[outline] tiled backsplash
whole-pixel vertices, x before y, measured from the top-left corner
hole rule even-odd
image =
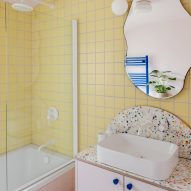
[[[72,16],[66,17],[65,16],[67,9],[72,9],[64,6],[63,2],[68,2],[61,0],[55,0],[56,5],[54,9],[49,9],[45,6],[39,6],[32,12],[32,64],[33,68],[32,77],[32,137],[32,143],[39,145],[44,144],[50,141],[54,141],[54,144],[50,146],[51,149],[60,153],[72,156],[73,154],[73,148],[72,107],[72,50],[71,46],[72,40]],[[59,118],[55,121],[48,121],[47,116],[47,112],[50,107],[55,107],[59,112]]]
[[[4,152],[6,149],[11,150],[31,143],[31,77],[31,17],[30,13],[25,14],[14,11],[10,6],[6,6],[6,13],[5,10],[5,3],[0,2],[0,7],[0,72],[0,153]]]
[[[191,86],[190,84],[191,76],[190,72],[188,73],[184,89],[180,94],[173,98],[165,100],[159,100],[151,98],[143,94],[142,92],[135,88],[126,75],[123,61],[125,57],[126,47],[123,31],[123,26],[126,19],[126,16],[117,17],[112,14],[111,7],[112,0],[75,0],[71,4],[78,7],[77,12],[77,16],[79,20],[79,47],[80,79],[79,83],[80,89],[79,101],[80,99],[79,127],[80,149],[86,148],[88,145],[95,144],[97,139],[97,134],[105,129],[110,122],[118,112],[132,106],[141,105],[147,105],[162,108],[180,117],[183,121],[189,125],[191,125]],[[181,2],[187,11],[191,14],[191,0],[182,0]]]
[[[165,100],[158,100],[148,97],[135,88],[126,75],[123,61],[125,57],[126,47],[123,31],[123,26],[127,15],[119,17],[114,16],[111,10],[111,0],[55,0],[56,8],[52,10],[40,8],[33,12],[33,16],[25,15],[25,17],[20,17],[18,12],[12,21],[11,26],[15,27],[11,34],[14,40],[19,35],[25,37],[25,48],[29,46],[33,47],[38,46],[34,40],[39,37],[43,45],[42,54],[44,59],[47,54],[51,54],[51,60],[58,64],[53,67],[49,63],[45,63],[45,66],[51,66],[43,69],[47,72],[58,69],[60,64],[62,64],[63,58],[54,57],[59,50],[61,54],[64,49],[46,49],[45,46],[52,46],[57,44],[60,39],[50,38],[53,40],[48,39],[49,35],[63,35],[64,29],[51,31],[49,27],[61,23],[62,26],[73,19],[77,19],[79,24],[79,85],[79,146],[81,150],[89,145],[96,143],[98,133],[105,130],[107,126],[118,112],[132,106],[141,105],[147,105],[162,108],[178,116],[189,125],[191,125],[191,87],[190,83],[191,77],[190,71],[187,76],[184,90],[177,96],[173,98]],[[31,90],[35,98],[37,97],[34,90],[43,90],[39,93],[48,99],[46,87],[57,93],[50,94],[53,99],[57,99],[56,103],[61,111],[63,117],[53,130],[47,129],[45,124],[39,129],[33,125],[33,140],[36,144],[50,138],[53,133],[55,138],[58,134],[60,135],[59,142],[55,149],[59,151],[71,147],[72,136],[71,127],[71,121],[68,117],[71,105],[67,105],[66,101],[64,101],[64,107],[58,105],[64,100],[64,92],[58,93],[58,90],[63,89],[69,92],[71,88],[65,89],[65,82],[70,82],[70,76],[66,77],[71,70],[71,66],[63,66],[65,71],[59,76],[63,79],[59,85],[55,79],[56,75],[50,75],[53,83],[49,83],[49,79],[45,79],[45,75],[41,76],[46,83],[35,84],[32,90],[27,86],[23,92],[22,99],[18,98],[19,94],[13,87],[11,94],[18,105],[11,105],[15,108],[22,106],[22,113],[28,113],[31,117],[31,98]],[[5,143],[6,111],[6,104],[5,61],[5,57],[2,56],[5,49],[3,42],[5,35],[4,30],[5,20],[4,3],[0,3],[0,20],[1,24],[0,29],[0,47],[2,51],[0,51],[1,58],[0,67],[0,86],[1,90],[0,113],[0,140]],[[24,141],[24,144],[30,142],[31,138],[31,119],[21,114],[19,117],[19,131],[11,132],[11,134]],[[29,75],[31,68],[26,64],[20,71],[24,78],[20,81],[26,86],[30,80]],[[191,13],[191,0],[182,0],[183,5],[188,12]],[[30,28],[29,23],[33,25],[32,30],[41,36],[34,35],[32,45],[30,45],[31,40],[30,33],[26,32]],[[26,51],[23,60],[27,62],[19,62],[18,66],[32,61],[26,57],[31,55]],[[38,111],[38,99],[33,99],[34,103],[33,111]],[[19,58],[14,55],[11,57],[16,65]],[[32,64],[37,63],[39,58],[37,54],[36,61],[34,56]],[[48,108],[42,106],[43,116]],[[11,67],[13,73],[17,72],[19,75],[19,69],[15,70]],[[70,62],[70,58],[65,57],[65,62]],[[36,78],[34,72],[30,82]],[[68,132],[68,136],[62,142],[62,136],[66,136]],[[22,26],[23,32],[19,34],[20,28]],[[70,51],[66,45],[64,50]],[[39,22],[34,21],[39,16]],[[38,121],[33,117],[33,123]],[[53,18],[49,20],[48,19],[52,14]],[[15,132],[19,132],[18,136],[15,134]],[[15,143],[15,138],[11,143]],[[71,101],[69,95],[68,101]],[[71,153],[70,149],[66,151]],[[39,87],[43,86],[44,90]],[[61,130],[64,135],[60,134]],[[50,101],[48,105],[51,103],[55,103]],[[40,138],[43,133],[42,140]],[[0,150],[4,148],[5,144]],[[12,76],[16,77],[16,74]],[[0,146],[4,145],[0,143]]]

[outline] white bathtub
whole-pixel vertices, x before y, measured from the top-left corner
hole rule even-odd
[[[29,191],[35,191],[54,179],[68,171],[74,167],[74,163],[71,158],[60,154],[48,151],[38,151],[38,147],[34,145],[30,145],[20,149],[10,152],[6,155],[0,155],[0,191],[6,191],[6,184],[8,184],[8,191],[18,191],[22,190]],[[8,176],[7,181],[5,180]],[[7,167],[7,172],[6,170]]]

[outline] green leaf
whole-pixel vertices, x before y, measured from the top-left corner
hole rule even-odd
[[[175,82],[176,78],[177,77],[171,78],[171,77],[167,79],[172,80],[174,80]]]
[[[155,88],[156,92],[161,93],[166,93],[167,91],[167,90],[166,86],[162,85],[156,85]]]
[[[155,74],[160,72],[158,70],[154,70],[149,74],[155,73]]]

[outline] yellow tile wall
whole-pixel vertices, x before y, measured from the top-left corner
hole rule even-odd
[[[65,15],[69,6],[64,6],[65,1],[61,0],[56,2],[56,6],[55,9],[49,9],[43,6],[36,8],[32,16],[32,63],[33,69],[32,102],[32,142],[38,145],[45,144],[51,140],[55,143],[48,148],[64,154],[72,156],[73,147],[72,110],[72,78],[71,39],[71,22],[72,18],[70,14],[69,18]],[[58,120],[50,122],[47,118],[48,107],[56,107],[59,111],[59,116]]]
[[[190,71],[187,76],[184,90],[176,97],[162,101],[148,97],[135,88],[127,77],[123,64],[126,50],[126,46],[123,33],[123,26],[127,15],[119,17],[114,16],[111,11],[111,0],[72,0],[72,8],[78,13],[77,17],[79,21],[79,90],[79,145],[80,151],[88,146],[96,143],[98,133],[104,131],[111,120],[118,112],[132,106],[141,105],[147,105],[162,108],[180,117],[183,121],[189,125],[191,125],[191,87],[190,83],[191,77]],[[187,11],[191,14],[191,0],[182,0],[181,2]]]
[[[32,88],[31,83],[32,61],[32,56],[31,52],[32,44],[32,37],[31,33],[32,31],[31,27],[32,27],[31,13],[24,13],[13,10],[10,5],[7,4],[6,18],[7,28],[7,54],[8,52],[7,61],[7,123],[7,146],[8,150],[18,148],[31,143],[31,94]]]
[[[79,145],[80,151],[88,146],[96,143],[97,135],[99,132],[104,131],[110,121],[119,111],[131,106],[140,105],[148,105],[162,108],[177,115],[189,125],[191,125],[191,88],[190,84],[191,76],[190,71],[187,76],[184,90],[176,97],[163,101],[150,98],[143,94],[133,86],[127,77],[123,66],[123,62],[126,50],[126,44],[123,33],[123,26],[127,16],[118,17],[114,16],[111,11],[111,0],[55,0],[56,5],[56,9],[51,10],[41,6],[32,13],[32,21],[25,14],[21,17],[17,13],[12,14],[12,26],[16,27],[10,35],[16,40],[16,35],[21,35],[26,36],[23,47],[18,47],[18,44],[22,44],[23,40],[10,43],[18,48],[18,54],[14,55],[15,51],[13,48],[11,57],[13,65],[10,69],[14,73],[13,77],[9,78],[13,86],[9,89],[12,96],[8,98],[12,101],[9,112],[11,111],[10,118],[15,118],[17,111],[19,120],[18,125],[20,129],[19,134],[15,133],[15,128],[10,123],[10,137],[12,137],[10,142],[19,145],[30,142],[30,135],[32,135],[31,143],[41,144],[53,139],[57,141],[51,148],[60,152],[71,155],[72,151],[71,108],[71,59],[71,27],[69,27],[71,19],[78,19],[79,25],[79,97]],[[2,69],[0,78],[1,94],[1,103],[0,108],[1,116],[0,120],[1,152],[3,147],[2,141],[5,137],[2,138],[5,126],[5,102],[4,87],[5,89],[4,69]],[[60,119],[54,123],[47,122],[47,110],[49,106],[56,106],[60,111]],[[182,0],[181,2],[187,11],[191,13],[191,0]],[[0,38],[3,40],[3,10],[0,14]],[[31,41],[32,43],[31,47],[32,53],[32,62],[30,66],[30,53],[26,51]],[[1,68],[5,67],[4,57],[2,55],[0,66]],[[0,48],[4,51],[4,43],[0,40]],[[32,134],[30,128],[30,116],[32,116]],[[20,83],[13,84],[17,76]],[[29,40],[30,30],[32,31],[32,41]],[[32,87],[29,86],[30,74],[32,74],[31,79]],[[2,11],[4,5],[1,2],[0,7]],[[16,140],[23,140],[24,136],[26,139],[18,143]],[[32,100],[32,112],[31,109],[30,100]],[[20,66],[21,70],[13,67]],[[26,75],[19,76],[19,72]],[[27,59],[24,65],[23,59]],[[23,31],[21,34],[17,31]],[[20,59],[25,54],[24,58]],[[23,113],[26,112],[27,116]]]
[[[0,110],[1,114],[0,123],[0,154],[6,150],[6,137],[7,139],[7,147],[8,151],[29,144],[44,144],[52,140],[56,143],[49,148],[68,155],[72,155],[72,85],[71,76],[72,72],[71,59],[71,22],[72,16],[65,18],[63,13],[69,11],[65,8],[60,10],[61,1],[57,1],[56,8],[52,10],[43,6],[39,6],[32,14],[28,13],[15,12],[8,4],[7,7],[6,21],[7,25],[7,34],[5,24],[5,4],[1,3],[1,15],[0,37],[2,40],[0,45],[1,51],[1,74],[0,83],[1,91]],[[50,123],[47,119],[47,111],[49,107],[56,107],[59,111],[59,120]],[[6,61],[6,43],[8,56]],[[6,111],[6,97],[7,99],[7,114]],[[6,125],[7,127],[7,136],[6,133]],[[8,39],[7,44],[5,39]]]
[[[1,60],[0,64],[1,68],[0,73],[1,74],[0,81],[1,98],[0,105],[0,110],[1,114],[0,121],[0,153],[5,152],[6,148],[6,138],[7,140],[7,151],[12,150],[23,146],[31,143],[31,15],[18,12],[14,11],[9,5],[6,5],[6,14],[5,11],[5,4],[1,2],[0,6],[1,10],[0,15],[0,34]],[[6,109],[6,100],[7,102],[7,112]]]

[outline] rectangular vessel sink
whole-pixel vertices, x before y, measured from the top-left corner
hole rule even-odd
[[[105,164],[109,165],[131,172],[151,179],[158,180],[166,180],[171,174],[173,170],[176,166],[178,162],[179,157],[178,156],[178,146],[174,144],[157,140],[128,134],[111,135],[99,143],[97,145],[97,153],[98,161]]]

